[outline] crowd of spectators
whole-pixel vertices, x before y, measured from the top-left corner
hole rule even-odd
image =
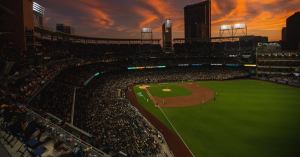
[[[269,81],[281,84],[289,85],[291,86],[300,87],[300,78],[299,76],[295,76],[289,75],[291,76],[277,75],[265,75],[257,77],[257,78],[261,80]]]
[[[0,86],[1,86],[1,91],[0,89],[1,95],[0,99],[2,102],[6,102],[10,100],[14,100],[16,102],[22,103],[26,103],[42,89],[48,82],[54,78],[63,70],[79,62],[76,60],[62,60],[64,61],[50,63],[47,65],[36,65],[38,66],[30,65],[25,68],[17,70],[5,80],[4,81]]]
[[[74,137],[50,121],[30,110],[24,106],[15,105],[7,104],[0,104],[0,125],[1,143],[4,143],[9,146],[10,151],[11,155],[29,156],[36,157],[41,156],[64,157],[101,157],[105,154],[98,150],[92,150],[90,145],[84,143],[80,140]]]
[[[300,52],[296,51],[283,51],[280,49],[280,45],[279,45],[275,43],[271,43],[269,44],[265,44],[261,46],[258,47],[257,66],[257,71],[258,79],[265,80],[282,84],[286,84],[287,85],[300,87],[300,56]]]
[[[130,103],[126,98],[125,94],[129,86],[140,83],[153,83],[169,81],[215,80],[223,80],[248,77],[248,73],[242,69],[235,69],[220,67],[199,67],[195,68],[185,67],[178,67],[176,68],[126,71],[122,70],[116,71],[108,71],[87,85],[77,89],[75,105],[74,121],[74,125],[90,133],[95,136],[95,146],[108,153],[113,154],[122,152],[131,156],[154,156],[159,155],[163,156],[166,152],[160,147],[164,142],[160,134]],[[49,112],[65,120],[69,119],[70,115],[66,114],[70,108],[72,102],[65,101],[66,99],[70,100],[74,91],[66,90],[65,85],[57,84],[59,85],[50,85],[41,93],[46,96],[48,95],[55,98],[45,99],[41,97],[42,102],[37,98],[31,106],[35,108],[40,108],[45,112]],[[59,81],[62,81],[62,76],[69,78],[68,73],[74,78],[74,73],[78,73],[78,76],[88,79],[92,72],[99,70],[98,66],[93,67],[89,67],[90,71],[87,72],[85,68],[76,69],[69,69],[61,74]],[[85,77],[80,73],[87,74]],[[69,94],[64,94],[64,92],[69,92]],[[55,93],[56,90],[60,92]]]
[[[1,34],[1,31],[0,34],[0,60],[6,60],[10,61],[15,59],[16,58],[20,58],[20,54],[18,54],[18,52],[15,46],[11,40],[7,40],[8,36],[9,37],[8,33],[7,35]]]
[[[73,99],[74,87],[66,85],[57,81],[51,81],[45,88],[34,100],[30,103],[32,107],[41,111],[41,112],[46,111],[55,115],[59,117],[66,122],[70,123],[71,119],[70,120],[71,114],[72,101]],[[57,110],[62,107],[63,105],[63,110]],[[56,102],[58,103],[53,103]],[[42,104],[44,105],[39,105]]]

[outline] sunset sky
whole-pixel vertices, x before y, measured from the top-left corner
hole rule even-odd
[[[200,0],[35,0],[39,3],[46,7],[45,22],[46,27],[54,28],[56,23],[64,23],[74,27],[76,34],[81,35],[97,37],[126,38],[139,38],[141,27],[150,27],[154,29],[154,38],[161,38],[161,25],[164,19],[169,18],[173,20],[173,33],[174,37],[183,37],[184,31],[184,19],[183,10],[184,6],[202,1]],[[219,24],[231,24],[241,22],[245,22],[248,27],[248,34],[253,35],[261,35],[268,36],[271,41],[281,39],[281,30],[285,23],[286,18],[295,12],[300,10],[300,0],[212,0],[212,35],[217,37]]]

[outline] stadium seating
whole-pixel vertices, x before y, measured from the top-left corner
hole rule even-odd
[[[16,156],[24,156],[29,155],[33,157],[48,156],[46,155],[57,156],[65,155],[82,157],[84,156],[105,157],[107,155],[76,138],[71,135],[56,125],[32,111],[22,106],[8,105],[3,104],[1,107],[0,123],[1,125],[1,143],[7,145],[6,147],[9,151],[11,155]]]
[[[49,137],[52,142],[50,148],[65,150],[66,153],[79,152],[80,156],[87,152],[100,157],[108,154],[112,156],[154,156],[159,155],[163,156],[166,152],[160,148],[165,142],[160,132],[151,125],[131,104],[126,97],[126,93],[132,85],[140,83],[153,83],[171,81],[212,80],[221,80],[247,78],[251,75],[244,65],[256,65],[256,46],[249,42],[236,42],[210,43],[202,42],[185,44],[181,43],[174,43],[174,53],[167,54],[163,53],[159,44],[126,43],[92,43],[58,39],[54,40],[42,38],[36,38],[37,46],[29,51],[34,57],[27,60],[15,61],[9,67],[7,61],[17,56],[6,54],[1,56],[0,65],[7,68],[1,68],[0,99],[0,103],[17,104],[12,111],[6,108],[1,111],[2,120],[1,127],[2,138],[6,145],[15,148],[14,143],[19,143],[18,148],[14,149],[16,153],[37,156],[49,153],[49,144],[42,139]],[[300,85],[299,76],[294,75],[300,72],[289,67],[299,67],[299,62],[294,60],[299,60],[299,53],[289,52],[278,52],[273,49],[269,49],[257,56],[258,69],[262,74],[255,78],[296,86]],[[3,43],[0,47],[3,52],[14,52],[13,46]],[[18,118],[14,122],[10,117],[18,117],[22,115],[26,118]],[[19,126],[26,124],[28,133]],[[275,66],[283,66],[289,68],[280,69]],[[36,132],[38,136],[29,136]],[[140,70],[129,70],[133,67]],[[25,104],[27,108],[18,105]],[[289,73],[284,76],[280,73]]]

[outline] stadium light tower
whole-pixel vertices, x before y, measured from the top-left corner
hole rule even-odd
[[[45,13],[45,7],[44,7],[39,4],[35,2],[33,2],[33,6],[32,4],[33,10],[34,26],[39,27],[43,27],[43,20]]]
[[[247,36],[247,25],[244,23],[237,23],[233,25],[233,36],[239,36],[237,35],[242,36]]]
[[[219,29],[219,36],[222,37],[225,35],[225,37],[227,33],[227,36],[233,36],[232,31],[232,26],[230,25],[221,25]]]
[[[221,40],[227,38],[227,39],[231,39],[234,40],[236,38],[243,36],[247,36],[247,25],[244,23],[238,23],[231,25],[225,24],[220,26],[219,29],[219,36]]]
[[[147,41],[151,43],[152,43],[153,37],[153,35],[152,28],[148,28],[144,27],[146,28],[142,28],[141,33],[141,43],[142,43],[146,42],[147,44]]]

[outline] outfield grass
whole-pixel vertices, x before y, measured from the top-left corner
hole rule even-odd
[[[216,101],[201,105],[183,108],[162,108],[194,154],[198,157],[266,157],[295,157],[300,155],[300,89],[261,81],[249,80],[236,80],[234,81],[207,81],[199,82],[200,85],[210,88],[217,92]],[[147,102],[147,94],[136,86],[134,89],[136,93],[140,93],[138,100],[143,107],[144,107],[171,129],[171,127],[158,109],[154,107],[152,102]]]
[[[148,89],[153,96],[157,96],[162,98],[178,96],[187,96],[192,94],[192,92],[185,88],[181,86],[180,86],[176,83],[169,83],[167,84],[153,84],[148,87]],[[171,91],[170,92],[166,92],[162,90],[164,89],[171,89]]]

